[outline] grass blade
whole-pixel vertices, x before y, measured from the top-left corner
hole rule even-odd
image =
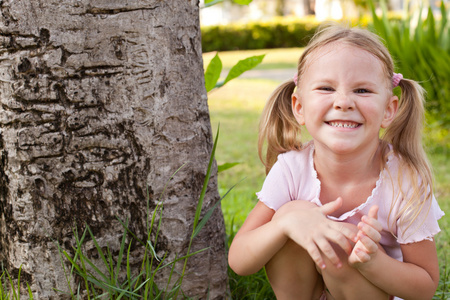
[[[204,226],[211,216],[213,212],[221,202],[235,186],[244,180],[244,179],[242,180],[231,187],[217,202],[214,206],[210,208],[202,219],[201,221],[195,229],[194,233],[193,234],[192,239],[196,237],[200,231]]]
[[[116,284],[118,282],[118,278],[120,271],[121,266],[122,264],[123,254],[124,252],[126,239],[127,235],[127,231],[125,230],[123,234],[122,240],[120,245],[119,254],[116,264],[115,280]],[[128,221],[126,224],[128,225]]]
[[[193,227],[193,231],[194,233],[199,220],[201,212],[204,199],[207,189],[209,181],[211,175],[212,167],[214,161],[214,157],[218,141],[219,134],[220,130],[220,126],[219,124],[217,131],[215,140],[213,146],[209,162],[202,189],[199,199],[194,219]]]

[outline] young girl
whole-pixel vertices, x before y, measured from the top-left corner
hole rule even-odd
[[[298,72],[293,79],[279,86],[269,100],[262,115],[260,130],[260,153],[268,174],[261,191],[257,193],[259,201],[235,237],[229,251],[229,265],[239,275],[250,275],[265,266],[269,280],[278,299],[393,299],[431,299],[438,285],[439,277],[438,261],[433,236],[440,231],[437,221],[443,215],[432,193],[432,175],[421,142],[421,126],[423,114],[423,90],[417,83],[394,73],[393,62],[387,50],[376,36],[365,30],[344,28],[334,26],[323,29],[315,36],[299,59]],[[313,140],[303,145],[300,140],[301,125],[306,127]],[[396,85],[402,89],[400,99],[392,93]],[[261,155],[264,141],[268,141],[265,158]],[[381,127],[384,133],[379,137]]]

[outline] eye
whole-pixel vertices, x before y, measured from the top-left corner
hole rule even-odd
[[[361,89],[357,89],[353,92],[361,94],[366,93],[370,93],[370,90],[363,88],[359,88]]]
[[[318,90],[325,91],[334,91],[334,89],[330,87],[326,86],[322,86],[324,87],[319,87]]]

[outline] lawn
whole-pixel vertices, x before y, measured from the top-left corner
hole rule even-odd
[[[257,150],[257,137],[259,117],[265,102],[268,97],[280,81],[265,79],[238,78],[220,89],[212,91],[209,95],[209,105],[213,130],[214,132],[220,122],[220,135],[216,158],[219,164],[227,162],[240,162],[237,166],[219,174],[219,187],[222,194],[239,181],[243,179],[222,202],[222,208],[227,228],[227,234],[232,238],[233,234],[237,231],[256,202],[255,192],[259,191],[264,180],[264,168],[259,160]],[[449,141],[426,140],[427,150],[434,169],[436,181],[435,186],[435,194],[443,210],[448,211],[450,204],[450,174],[449,149],[445,147]],[[262,64],[257,69],[264,70],[287,68],[295,68],[301,49],[283,49],[220,53],[225,69],[229,69],[232,64],[243,58],[254,55],[267,54]],[[254,276],[243,278],[234,274],[230,271],[230,285],[236,299],[267,299],[273,297],[262,272]],[[450,239],[449,225],[450,217],[447,213],[440,221],[442,231],[436,238],[441,271],[441,284],[434,299],[449,299],[450,271],[446,267],[450,265],[448,252]],[[212,57],[213,53],[206,53],[204,57],[206,64]]]

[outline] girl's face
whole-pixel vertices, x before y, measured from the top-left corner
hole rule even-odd
[[[386,127],[392,122],[397,110],[398,98],[392,95],[391,84],[386,78],[381,61],[370,53],[357,47],[338,42],[334,42],[312,53],[307,62],[306,69],[299,79],[298,90],[292,95],[292,106],[295,117],[300,124],[304,124],[314,140],[316,147],[324,147],[337,154],[357,154],[355,151],[374,150],[379,144],[379,129]]]

